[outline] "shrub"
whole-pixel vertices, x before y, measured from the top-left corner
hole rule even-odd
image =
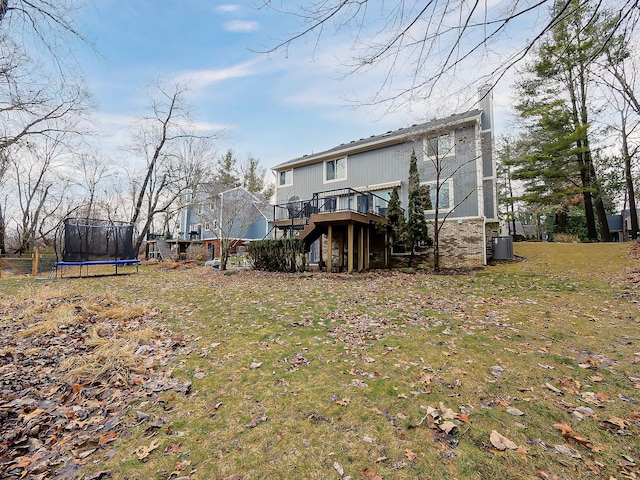
[[[209,252],[207,247],[201,244],[191,244],[188,248],[186,253],[189,260],[201,262],[208,260]]]
[[[578,235],[574,234],[564,233],[556,233],[553,238],[554,242],[561,243],[580,243],[580,239]]]
[[[248,253],[253,259],[254,269],[268,271],[278,271],[282,272],[287,271],[293,272],[306,270],[306,261],[304,240],[298,238],[283,238],[279,239],[272,239],[253,241],[248,245]]]

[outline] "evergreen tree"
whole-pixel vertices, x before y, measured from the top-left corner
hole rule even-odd
[[[411,266],[415,254],[416,248],[421,242],[429,242],[430,238],[428,234],[428,230],[424,212],[425,208],[425,204],[423,196],[423,191],[420,186],[420,179],[417,164],[417,157],[413,149],[410,160],[408,187],[408,209],[407,232],[407,240],[409,244],[411,254],[409,264]]]
[[[391,193],[387,208],[386,217],[388,221],[388,233],[391,237],[392,244],[404,244],[406,240],[406,225],[404,213],[400,201],[397,187],[394,187]]]
[[[589,89],[592,85],[594,62],[605,53],[605,44],[612,39],[610,20],[594,10],[590,4],[576,0],[563,0],[555,3],[554,14],[558,15],[559,20],[536,52],[536,57],[528,69],[529,78],[519,84],[521,102],[518,106],[521,116],[533,127],[531,149],[517,168],[518,175],[527,180],[529,200],[536,200],[547,204],[554,196],[556,200],[572,197],[578,191],[583,198],[588,240],[597,241],[596,214],[600,229],[600,238],[605,241],[610,240],[605,208],[591,152],[592,134],[589,128],[589,110],[593,108]],[[542,141],[537,146],[534,141]]]
[[[260,194],[269,201],[275,192],[275,185],[267,181],[266,172],[266,167],[262,167],[259,160],[250,155],[249,156],[245,164],[240,167],[240,173],[242,177],[242,186],[248,190],[251,194]]]
[[[224,156],[219,159],[217,163],[217,168],[214,177],[215,181],[225,190],[235,188],[241,185],[240,177],[237,166],[237,159],[234,154],[233,150],[229,149]]]

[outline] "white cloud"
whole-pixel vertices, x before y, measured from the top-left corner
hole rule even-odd
[[[259,23],[254,21],[233,20],[225,23],[224,27],[226,31],[233,32],[246,33],[258,30],[259,28]]]
[[[257,73],[254,67],[258,62],[257,60],[251,60],[227,68],[217,69],[210,69],[185,72],[177,76],[174,80],[180,83],[184,83],[193,88],[202,88],[215,83],[234,78],[238,78],[250,76]]]
[[[224,4],[226,5],[221,5],[216,7],[215,10],[220,13],[232,13],[238,11],[240,8],[240,6],[236,4]]]

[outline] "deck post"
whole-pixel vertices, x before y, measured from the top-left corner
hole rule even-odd
[[[354,257],[353,253],[354,247],[354,224],[349,222],[348,229],[348,234],[347,257],[348,255],[347,272],[352,274],[354,267]]]
[[[364,241],[365,241],[364,256],[364,270],[367,271],[370,269],[370,233],[371,225],[366,226],[366,235]]]
[[[384,254],[384,259],[385,267],[389,268],[389,260],[390,248],[392,248],[388,246],[389,242],[389,236],[388,232],[385,232]]]
[[[332,253],[332,226],[330,225],[328,226],[327,241],[328,245],[327,266],[327,272],[331,272],[332,270],[332,258],[333,260]]]
[[[358,241],[358,271],[364,271],[364,228],[362,225],[359,230]]]

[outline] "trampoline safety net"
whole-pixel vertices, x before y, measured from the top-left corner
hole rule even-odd
[[[64,240],[62,258],[64,262],[82,262],[100,260],[125,260],[134,259],[133,239],[134,227],[131,223],[89,219],[69,219],[64,220]]]

